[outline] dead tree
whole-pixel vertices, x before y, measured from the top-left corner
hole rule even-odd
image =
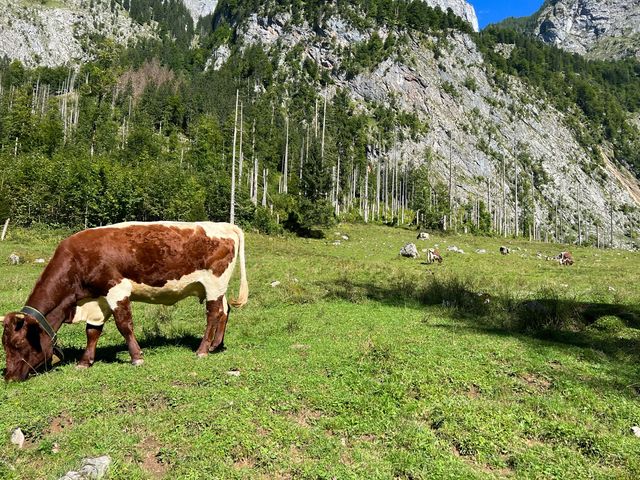
[[[238,115],[239,94],[239,90],[237,90],[236,99],[235,114],[234,131],[233,140],[232,163],[231,191],[230,202],[230,223],[235,224],[235,186],[236,180],[235,176],[236,170],[235,171],[236,155],[237,129]]]

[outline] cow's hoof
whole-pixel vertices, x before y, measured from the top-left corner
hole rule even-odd
[[[204,358],[208,356],[208,353],[203,353],[199,352],[201,353],[197,353],[197,357],[200,358]]]
[[[82,370],[87,369],[91,366],[89,364],[79,363],[76,365],[76,369]]]
[[[144,364],[144,360],[142,359],[134,359],[136,360],[132,360],[132,362],[131,362],[133,366],[140,366]]]
[[[218,353],[222,352],[226,350],[226,348],[224,345],[224,343],[221,344],[217,346],[213,346],[209,348],[209,352],[212,353]]]

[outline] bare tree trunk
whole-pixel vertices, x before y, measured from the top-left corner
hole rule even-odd
[[[267,181],[268,173],[268,169],[264,168],[266,169],[263,169],[263,188],[262,203],[261,201],[262,207],[266,207],[267,203],[267,187],[268,183]]]
[[[339,153],[338,155],[336,171],[335,197],[334,202],[335,202],[334,206],[335,214],[338,215],[340,214],[340,204],[339,200],[340,188],[340,174],[341,160],[341,156]]]
[[[233,141],[232,164],[231,192],[230,203],[230,223],[233,224],[235,223],[235,184],[236,180],[235,175],[236,153],[237,131],[238,114],[239,94],[239,90],[237,90],[236,100],[235,115],[234,130]]]
[[[610,192],[610,239],[609,244],[610,248],[614,248],[613,226],[613,213],[614,209],[613,204],[613,193],[611,189]]]
[[[368,186],[369,176],[369,165],[367,160],[367,164],[365,166],[365,180],[364,203],[364,222],[368,224],[369,216],[369,205],[368,190],[369,184]]]
[[[285,123],[286,127],[285,128],[286,132],[285,151],[284,159],[283,174],[283,193],[288,194],[288,158],[289,136],[289,121],[288,114],[285,118]]]
[[[453,178],[452,155],[452,134],[450,134],[449,143],[450,148],[449,149],[449,183],[448,187],[449,201],[449,222],[450,224],[453,217]],[[449,225],[450,230],[451,225]]]
[[[4,241],[8,229],[9,221],[10,223],[10,218],[7,218],[5,222],[2,230],[2,234],[0,236],[0,241]]]
[[[242,184],[243,163],[244,158],[243,157],[243,123],[244,125],[243,118],[243,103],[240,103],[240,128],[239,151],[239,158],[238,181],[238,185]]]
[[[324,158],[325,140],[326,118],[327,98],[327,94],[325,90],[324,106],[323,111],[322,139],[321,140],[321,159],[322,165],[324,162]]]
[[[379,157],[377,162],[376,185],[376,215],[378,222],[380,219],[380,199],[381,177],[381,170],[380,159]]]
[[[578,243],[581,247],[582,243],[582,229],[581,208],[580,188],[576,183],[576,197],[578,212]]]
[[[515,237],[519,237],[519,230],[518,201],[518,166],[516,158],[514,167],[515,169],[515,208],[514,212],[515,216],[514,220],[515,224]]]
[[[507,230],[506,207],[506,200],[505,177],[505,159],[503,155],[502,160],[502,219],[501,217],[502,225],[502,232],[504,237],[508,236],[507,235]]]
[[[252,201],[254,205],[257,205],[258,191],[258,159],[255,152],[255,131],[256,121],[254,117],[252,129],[252,152],[254,167],[253,165],[252,180]]]

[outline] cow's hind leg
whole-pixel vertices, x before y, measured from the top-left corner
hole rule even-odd
[[[91,366],[94,362],[95,358],[96,346],[103,329],[103,325],[97,326],[87,324],[86,328],[87,342],[87,346],[85,351],[80,361],[77,366],[79,368],[87,368]]]
[[[132,364],[137,366],[143,364],[142,352],[133,332],[133,327],[131,303],[128,297],[119,301],[116,308],[113,312],[116,325],[119,331],[125,339],[131,358]]]
[[[207,324],[202,341],[197,351],[197,356],[204,357],[209,353],[222,348],[228,315],[226,310],[228,306],[224,294],[217,299],[206,302]]]

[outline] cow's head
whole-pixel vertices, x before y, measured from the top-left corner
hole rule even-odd
[[[51,364],[54,357],[54,347],[51,337],[44,331],[35,318],[28,314],[13,312],[6,315],[3,320],[4,327],[2,341],[6,356],[6,367],[4,375],[6,381],[16,380],[20,381],[25,379],[40,368]]]

